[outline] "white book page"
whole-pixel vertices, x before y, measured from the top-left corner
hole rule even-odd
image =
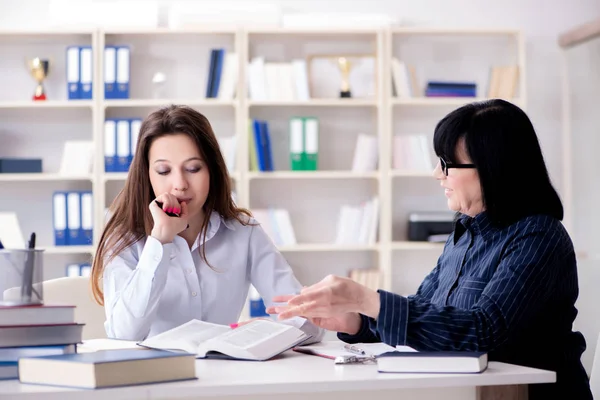
[[[272,357],[302,341],[307,338],[306,334],[297,328],[289,325],[274,322],[266,320],[257,320],[237,328],[204,343],[200,344],[196,354],[203,356],[210,351],[217,351],[233,357],[240,358],[260,360],[264,360]]]
[[[209,323],[197,320],[192,320],[180,326],[147,339],[140,343],[143,346],[160,349],[173,350],[180,350],[195,354],[200,344],[222,334],[231,330],[228,326]]]

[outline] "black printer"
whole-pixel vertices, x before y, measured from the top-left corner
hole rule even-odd
[[[409,241],[445,242],[450,234],[452,233],[454,226],[455,212],[413,212],[409,214],[408,236]]]

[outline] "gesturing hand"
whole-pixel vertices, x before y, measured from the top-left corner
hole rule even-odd
[[[377,318],[380,306],[378,293],[348,278],[329,275],[321,281],[312,286],[304,288],[299,295],[274,297],[273,302],[287,302],[287,305],[270,307],[267,312],[273,314],[279,314],[279,319],[286,319],[298,316],[316,320],[316,318],[329,319],[336,319],[323,322],[334,324],[338,323],[344,314],[353,313],[361,313],[373,318]]]

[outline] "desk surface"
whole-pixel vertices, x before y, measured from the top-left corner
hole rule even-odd
[[[0,399],[88,399],[104,399],[115,400],[120,399],[163,398],[250,395],[262,395],[292,393],[315,393],[349,391],[369,391],[389,389],[408,389],[450,387],[469,387],[495,385],[511,385],[554,382],[556,378],[553,372],[495,362],[490,362],[487,370],[480,374],[406,374],[378,373],[376,365],[335,365],[332,360],[288,351],[276,359],[264,362],[233,361],[225,360],[197,360],[196,365],[197,380],[97,390],[81,390],[48,386],[22,385],[16,380],[0,381]]]

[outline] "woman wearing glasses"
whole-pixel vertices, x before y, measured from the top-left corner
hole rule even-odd
[[[421,351],[480,351],[488,353],[489,359],[557,371],[556,384],[530,385],[529,399],[592,399],[588,379],[580,361],[585,345],[584,337],[571,329],[577,311],[574,305],[578,295],[576,259],[571,239],[561,223],[563,212],[561,201],[550,181],[535,131],[527,115],[515,105],[501,100],[490,100],[466,105],[450,113],[436,125],[434,137],[434,149],[440,160],[433,173],[443,189],[449,209],[457,212],[457,221],[436,266],[423,281],[416,294],[406,297],[380,290],[374,291],[346,278],[331,276],[293,296],[274,299],[288,302],[287,306],[269,308],[270,313],[279,313],[282,319],[298,316],[310,318],[316,325],[340,332],[337,337],[348,342],[384,342],[390,345],[407,345]]]

